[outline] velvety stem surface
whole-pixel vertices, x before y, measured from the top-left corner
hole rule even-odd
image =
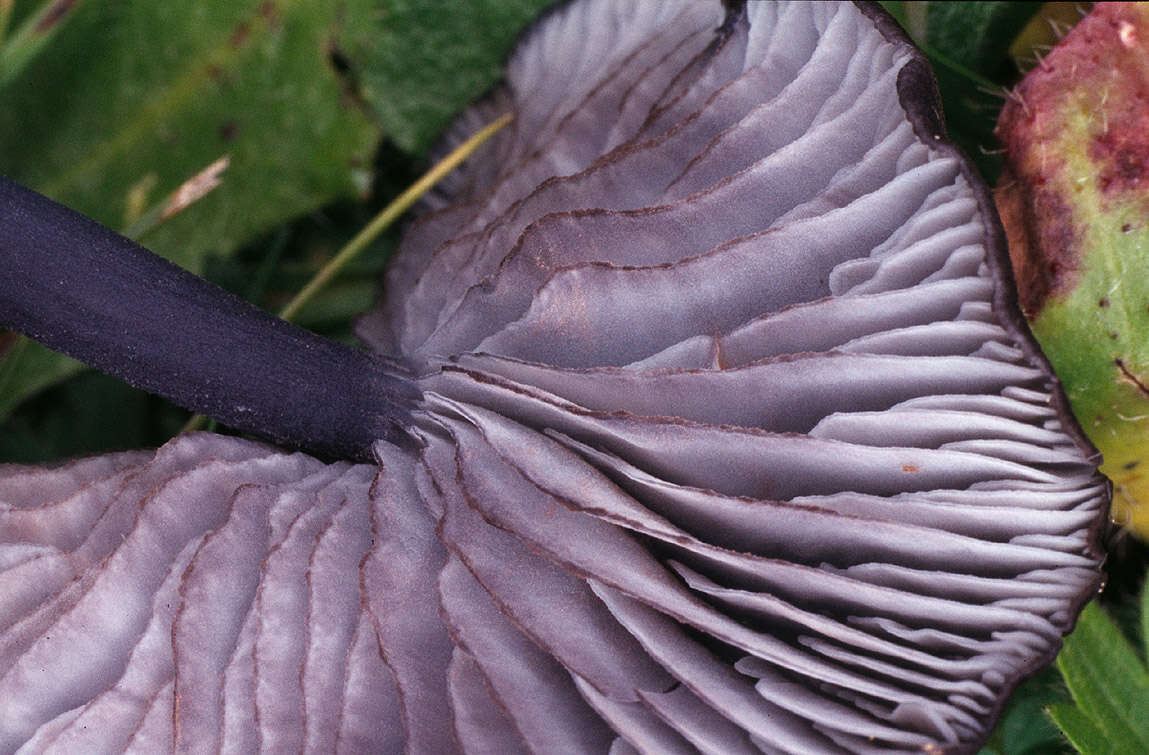
[[[0,176],[0,324],[150,392],[237,429],[324,455],[370,458],[370,445],[375,439],[401,440],[417,390],[370,354],[317,336],[276,318],[77,213]]]

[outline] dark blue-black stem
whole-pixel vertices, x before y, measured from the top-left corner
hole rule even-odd
[[[276,318],[85,217],[0,176],[0,324],[125,381],[238,430],[257,434],[277,443],[331,457],[369,459],[375,439],[406,442],[411,410],[420,395],[411,383],[371,354],[328,340]]]

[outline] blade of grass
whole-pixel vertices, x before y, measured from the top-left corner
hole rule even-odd
[[[246,291],[245,298],[249,301],[255,301],[262,297],[285,249],[291,232],[285,227],[281,227],[276,233],[269,246],[268,251],[261,261]]]
[[[176,215],[212,191],[220,185],[222,175],[230,165],[230,156],[225,154],[185,181],[171,193],[142,213],[122,234],[136,241],[166,220]]]
[[[512,115],[508,113],[495,120],[473,135],[433,167],[387,206],[327,263],[279,313],[280,318],[290,322],[308,302],[376,238],[440,180],[453,170],[492,136],[512,120]]]
[[[0,44],[2,44],[7,34],[14,5],[14,0],[0,0]]]
[[[79,5],[82,0],[47,0],[23,23],[6,40],[3,33],[6,29],[13,6],[12,0],[0,0],[0,39],[3,43],[0,47],[0,87],[17,76],[40,52]]]

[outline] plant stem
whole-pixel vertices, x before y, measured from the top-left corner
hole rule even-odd
[[[305,305],[349,263],[411,206],[439,181],[454,169],[499,130],[511,122],[512,114],[508,113],[495,120],[473,135],[433,167],[391,202],[365,227],[330,260],[279,313],[280,318],[291,321]]]

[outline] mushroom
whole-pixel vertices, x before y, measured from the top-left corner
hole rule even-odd
[[[489,117],[513,108],[515,123],[429,199],[389,271],[385,298],[357,329],[379,356],[329,344],[236,302],[92,223],[8,183],[0,191],[0,321],[129,380],[284,445],[354,461],[331,461],[238,438],[193,432],[152,451],[93,457],[50,468],[0,467],[0,751],[165,751],[173,749],[456,752],[975,752],[1015,684],[1049,661],[1098,582],[1109,489],[1055,379],[1017,311],[1002,234],[987,189],[944,135],[931,70],[893,21],[873,4],[572,1],[554,8],[531,28],[508,62],[505,83],[460,117],[443,148]]]

